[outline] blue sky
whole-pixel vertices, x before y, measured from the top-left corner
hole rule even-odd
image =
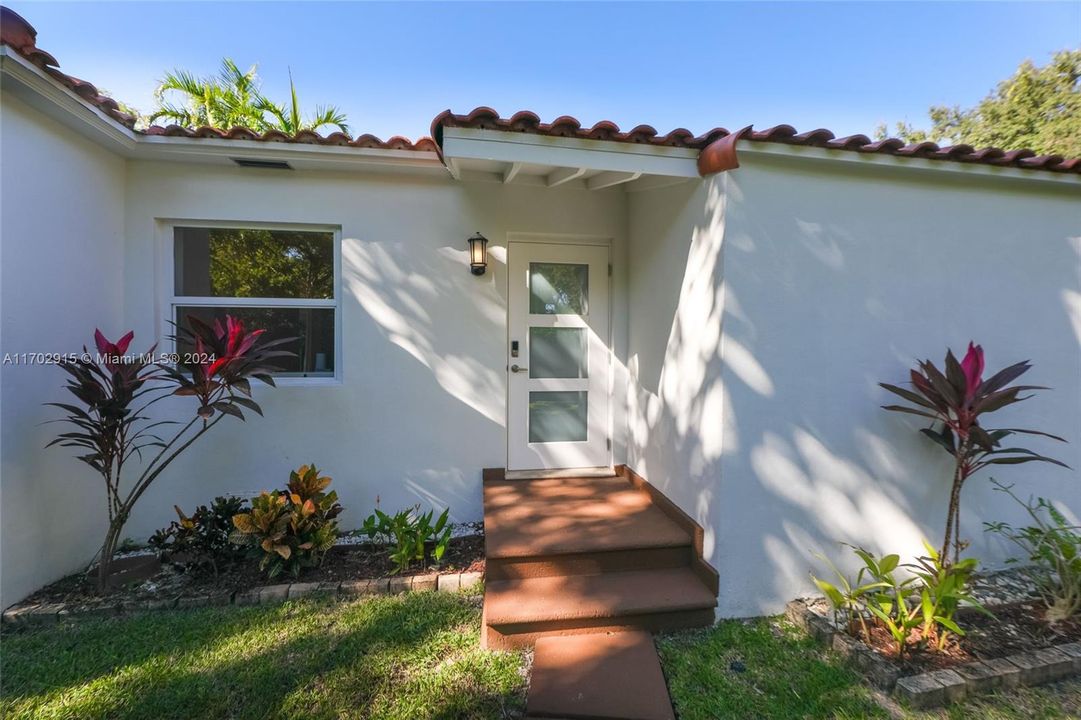
[[[287,69],[291,67],[304,107],[333,102],[347,112],[354,134],[425,136],[434,115],[448,107],[459,113],[486,104],[506,115],[529,108],[546,120],[567,113],[588,124],[608,118],[626,129],[644,122],[663,132],[683,126],[698,134],[710,128],[794,124],[800,131],[824,126],[840,134],[871,133],[877,123],[902,119],[926,125],[926,107],[940,103],[972,105],[1027,57],[1043,65],[1056,49],[1081,46],[1081,2],[1035,3],[544,3],[165,3],[45,3],[4,0],[38,29],[38,45],[57,57],[64,71],[89,80],[144,112],[152,106],[153,86],[167,68],[180,67],[211,74],[226,54],[245,67],[257,62],[266,93],[281,100],[287,96]]]

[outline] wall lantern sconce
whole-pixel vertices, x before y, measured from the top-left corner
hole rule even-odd
[[[488,240],[478,232],[468,239],[470,258],[470,268],[472,274],[479,276],[485,274],[487,263],[487,252],[486,248]]]

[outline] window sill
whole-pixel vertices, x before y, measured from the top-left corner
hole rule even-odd
[[[343,386],[343,381],[338,377],[274,377],[275,384],[279,388],[306,387],[328,387]],[[253,386],[263,385],[256,381]]]

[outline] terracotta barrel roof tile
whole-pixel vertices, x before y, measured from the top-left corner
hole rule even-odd
[[[834,132],[824,128],[819,129],[797,134],[791,138],[792,142],[803,145],[804,144],[811,145],[823,143],[835,139]]]

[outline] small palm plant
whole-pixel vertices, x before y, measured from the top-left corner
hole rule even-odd
[[[961,362],[947,349],[944,372],[929,360],[922,361],[910,373],[912,390],[885,383],[879,385],[909,402],[913,405],[885,405],[883,409],[910,414],[929,419],[932,425],[919,431],[954,457],[955,465],[944,537],[939,554],[944,564],[949,564],[951,554],[956,563],[965,544],[959,536],[960,502],[962,488],[966,480],[979,470],[990,465],[1012,465],[1037,461],[1068,467],[1064,463],[1018,446],[1003,447],[1003,440],[1017,434],[1040,436],[1062,442],[1064,438],[1041,431],[1017,428],[987,429],[981,423],[984,415],[1032,397],[1022,392],[1047,389],[1041,386],[1008,385],[1032,367],[1028,361],[1018,362],[983,380],[984,356],[982,347],[971,343]]]
[[[349,132],[346,115],[334,106],[318,105],[310,118],[305,119],[300,110],[296,88],[290,70],[289,74],[290,88],[290,101],[288,109],[282,104],[274,103],[261,95],[256,101],[254,107],[261,112],[270,116],[269,123],[271,128],[292,135],[308,130],[314,131],[325,126],[332,126],[345,133]]]
[[[192,128],[207,126],[228,129],[238,126],[256,128],[263,122],[262,113],[255,107],[260,98],[255,65],[244,72],[229,58],[223,58],[218,75],[201,79],[189,71],[177,69],[165,75],[155,92],[158,108],[148,117],[151,123],[163,118],[179,125]],[[178,96],[180,104],[168,101],[172,96]]]
[[[270,100],[261,92],[259,79],[254,65],[244,72],[230,58],[224,58],[217,76],[201,78],[189,71],[177,69],[165,75],[155,92],[158,108],[148,117],[151,123],[163,119],[188,128],[211,127],[228,130],[238,126],[261,132],[275,130],[291,135],[306,130],[317,130],[322,127],[330,126],[348,134],[347,118],[336,106],[318,106],[312,116],[305,118],[300,110],[297,91],[290,71],[290,102],[288,107]]]

